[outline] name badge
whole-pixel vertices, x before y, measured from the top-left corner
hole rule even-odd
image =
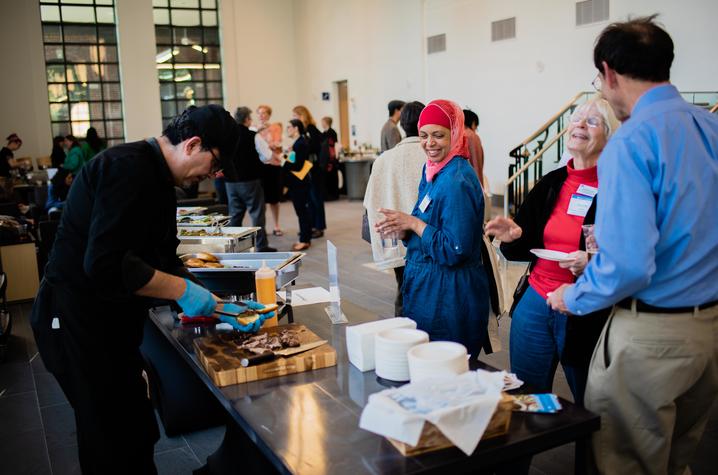
[[[598,188],[583,184],[581,184],[578,188],[576,192],[576,193],[587,196],[592,198],[595,197],[598,191]]]
[[[592,202],[592,198],[584,195],[578,194],[573,194],[570,200],[567,212],[568,215],[583,217],[585,217],[590,207]]]
[[[419,208],[422,213],[425,212],[431,202],[431,197],[427,194],[419,204]]]

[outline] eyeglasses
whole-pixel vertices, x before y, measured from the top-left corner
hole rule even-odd
[[[587,126],[591,128],[595,128],[601,125],[602,121],[599,117],[593,116],[586,117],[582,115],[574,115],[569,119],[573,124],[577,124],[583,120],[585,120]]]
[[[207,148],[207,151],[209,151],[212,157],[212,159],[210,171],[211,174],[215,174],[221,171],[222,169],[222,164],[218,157],[217,157],[212,149],[213,148]]]
[[[601,92],[602,86],[602,81],[600,75],[601,74],[598,74],[591,83],[591,84],[597,92]]]

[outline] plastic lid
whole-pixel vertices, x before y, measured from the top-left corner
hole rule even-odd
[[[255,273],[255,278],[270,278],[274,279],[276,276],[276,272],[271,268],[266,265],[266,260],[262,260],[262,265]]]

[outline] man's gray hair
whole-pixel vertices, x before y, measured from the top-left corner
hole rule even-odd
[[[236,110],[235,115],[235,119],[237,123],[243,125],[247,119],[248,118],[250,117],[252,112],[250,108],[246,107],[238,107]]]

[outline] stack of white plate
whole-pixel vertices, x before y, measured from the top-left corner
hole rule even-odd
[[[377,333],[375,337],[375,370],[378,377],[394,381],[409,381],[410,375],[407,354],[410,348],[429,341],[429,337],[427,333],[421,330],[401,328],[384,331]]]
[[[407,356],[409,365],[411,383],[437,376],[458,375],[468,371],[468,364],[467,351],[466,347],[458,343],[442,341],[437,341],[423,344],[412,347],[408,352]]]

